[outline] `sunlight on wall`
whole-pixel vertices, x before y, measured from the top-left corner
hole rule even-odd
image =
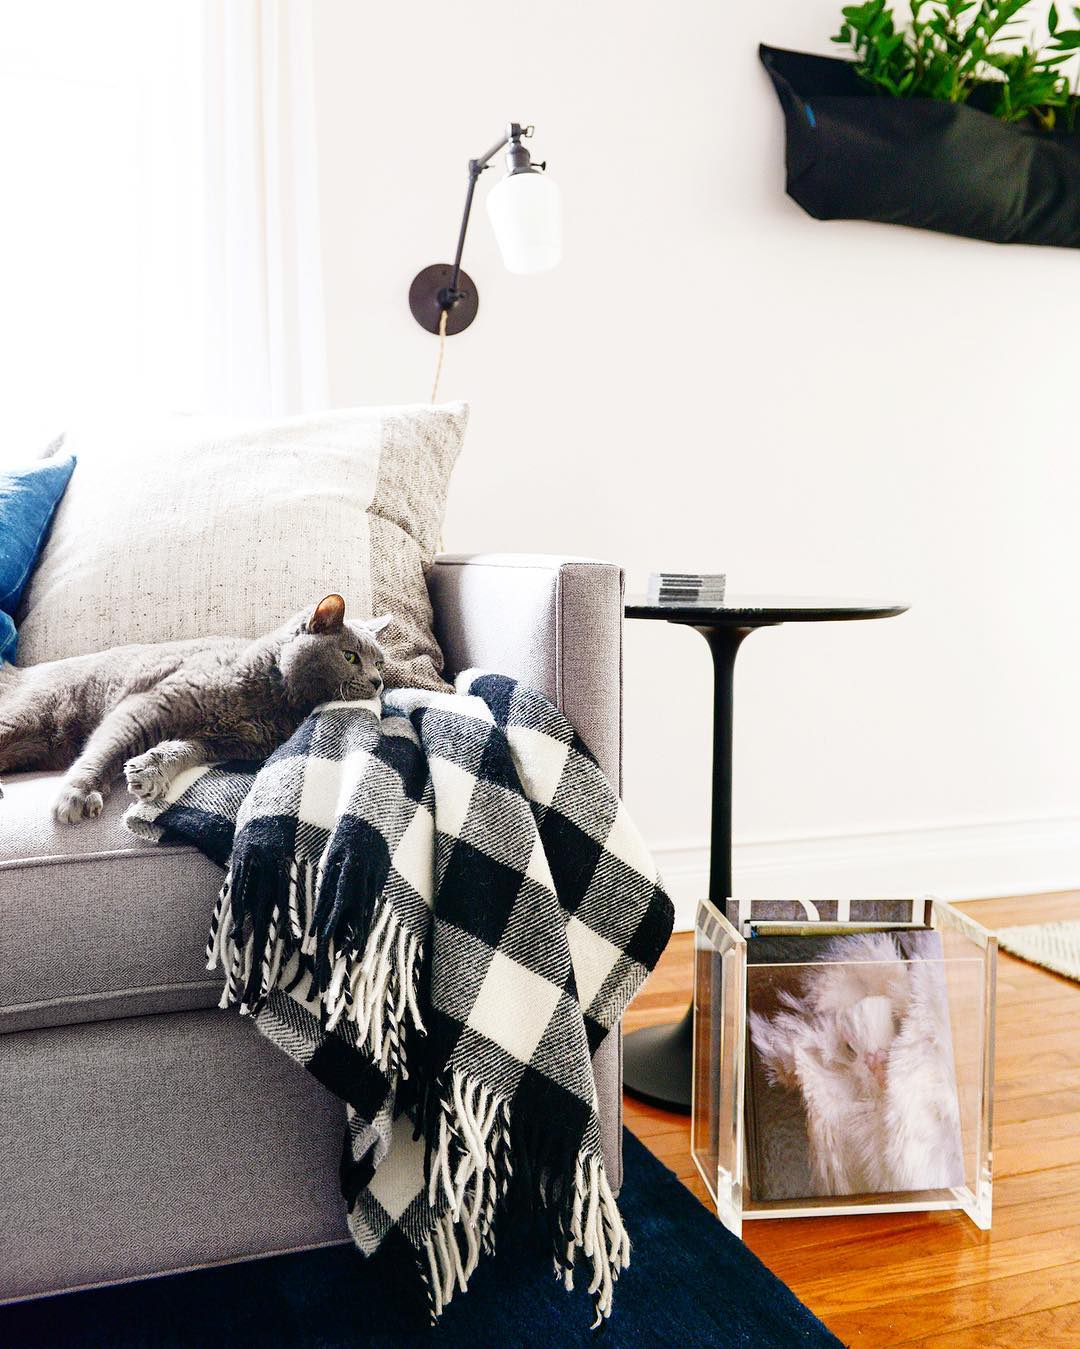
[[[4,312],[0,330],[0,367],[4,372],[4,450],[31,452],[82,412],[111,414],[138,401],[179,408],[197,401],[202,375],[200,344],[202,210],[197,159],[202,130],[197,54],[200,6],[167,0],[148,5],[126,0],[95,7],[74,0],[50,0],[46,4],[5,6],[0,17],[0,162],[4,167],[4,208],[0,215],[0,287]]]

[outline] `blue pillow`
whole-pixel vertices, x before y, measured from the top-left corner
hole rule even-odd
[[[13,661],[17,642],[17,633],[14,622],[11,616],[0,610],[0,666],[7,660]]]
[[[47,459],[22,470],[0,468],[0,661],[14,661],[17,641],[14,616],[38,558],[57,505],[63,495],[76,463],[74,455],[59,459]]]

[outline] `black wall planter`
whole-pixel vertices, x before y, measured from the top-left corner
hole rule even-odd
[[[759,55],[776,88],[786,120],[787,193],[816,219],[861,219],[912,226],[995,242],[1080,246],[1080,133],[1049,133],[1026,125],[1006,123],[970,104],[958,105],[925,99],[898,99],[871,93],[848,62],[761,46]]]

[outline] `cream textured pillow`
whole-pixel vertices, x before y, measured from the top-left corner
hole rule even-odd
[[[394,621],[381,636],[388,653],[387,685],[444,687],[425,578],[437,548],[451,471],[461,446],[469,409],[463,404],[342,410],[258,424],[181,416],[142,430],[69,430],[64,447],[79,460],[25,601],[20,629],[19,663],[26,665],[95,651],[121,644],[218,635],[259,636],[331,591],[345,596],[346,612],[362,618],[392,613]]]

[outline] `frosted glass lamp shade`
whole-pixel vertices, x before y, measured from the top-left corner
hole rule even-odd
[[[545,271],[557,265],[562,255],[562,228],[561,193],[556,183],[545,173],[525,171],[510,174],[495,185],[487,196],[487,209],[505,266],[511,273],[525,274]]]

